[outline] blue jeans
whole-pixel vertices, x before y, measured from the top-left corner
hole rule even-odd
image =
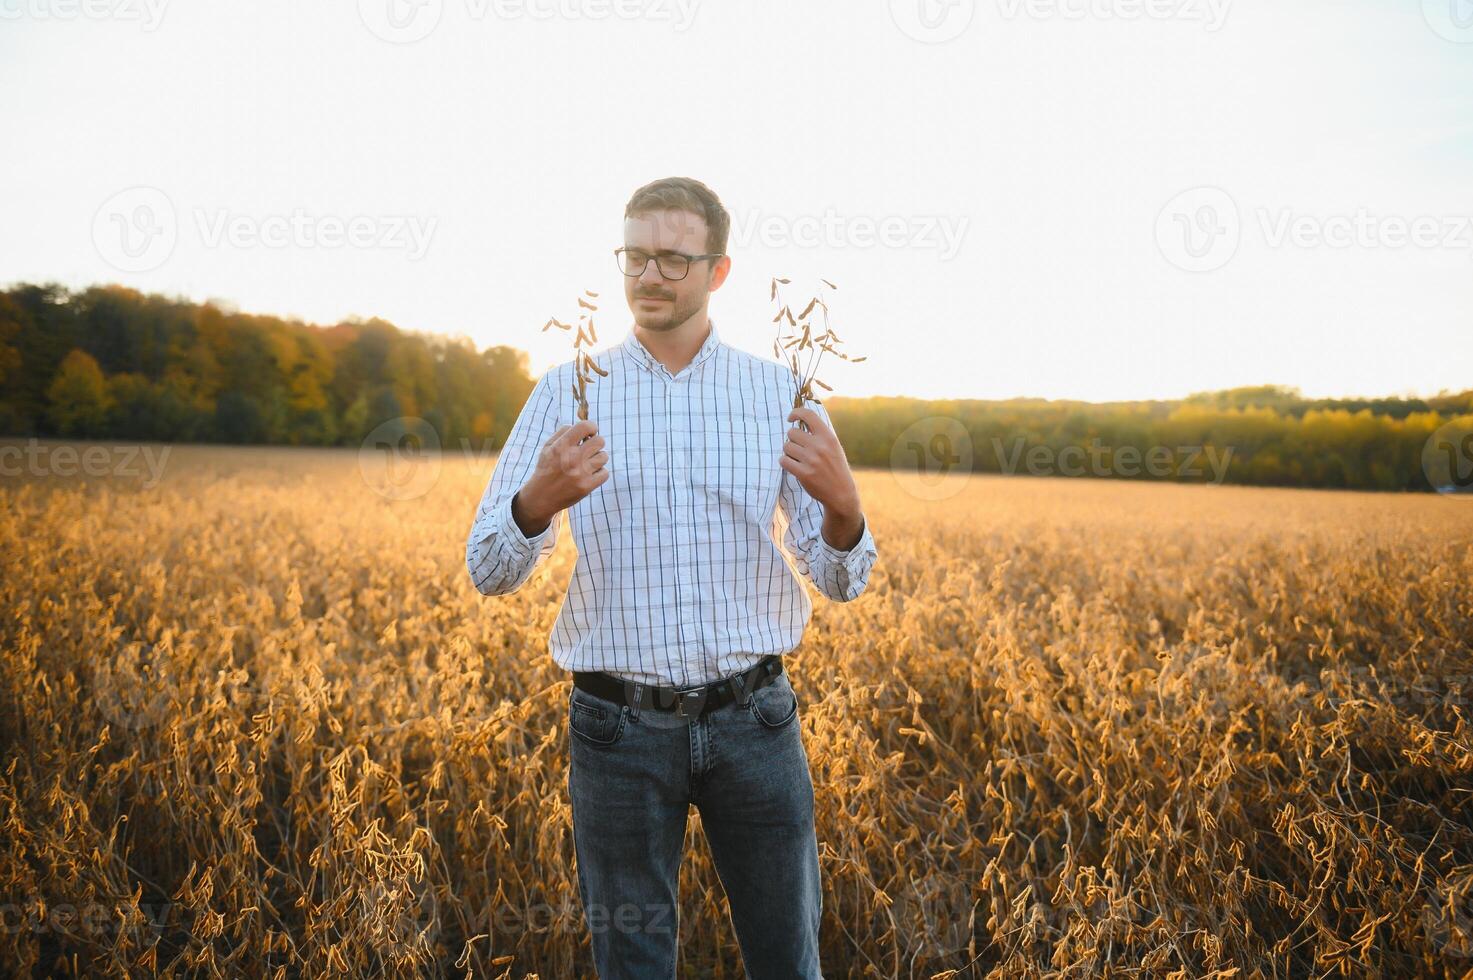
[[[568,712],[570,757],[568,777],[579,888],[596,968],[602,980],[675,978],[679,913],[677,884],[690,805],[697,807],[729,908],[749,979],[821,978],[818,947],[821,889],[814,819],[814,793],[793,690],[786,672],[747,696],[692,720],[648,708],[642,711],[572,688]]]

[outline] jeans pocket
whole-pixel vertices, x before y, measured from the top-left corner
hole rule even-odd
[[[748,705],[749,709],[758,722],[768,729],[782,728],[791,723],[797,714],[797,704],[796,695],[785,673],[778,675],[774,681],[756,690],[752,695]]]
[[[576,687],[570,696],[569,705],[568,725],[573,734],[589,744],[601,746],[609,746],[617,743],[622,736],[629,711],[628,707],[590,694]]]

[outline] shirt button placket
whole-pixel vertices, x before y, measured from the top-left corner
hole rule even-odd
[[[675,406],[675,389],[682,381],[674,377],[667,385],[667,430],[669,437],[671,466],[672,504],[675,526],[676,551],[674,561],[676,570],[678,619],[682,640],[682,657],[688,666],[695,651],[688,646],[700,638],[691,616],[695,598],[695,592],[690,563],[694,558],[693,524],[694,518],[689,462],[688,427],[674,417],[680,412]]]
[[[677,571],[674,590],[676,598],[676,618],[679,649],[678,654],[682,664],[680,671],[684,683],[690,683],[686,670],[686,625],[684,617],[682,597],[683,578],[678,572],[684,565],[680,558],[681,539],[680,530],[682,520],[681,505],[682,501],[681,486],[683,476],[676,447],[676,428],[673,417],[673,380],[666,369],[662,367],[665,389],[665,441],[666,470],[669,475],[669,502],[674,535],[672,546],[671,562]]]

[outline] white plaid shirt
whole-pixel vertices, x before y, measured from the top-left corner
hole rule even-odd
[[[862,593],[878,553],[867,519],[859,543],[844,553],[822,539],[823,507],[779,464],[796,387],[788,366],[738,350],[719,341],[714,324],[692,362],[674,376],[639,342],[632,326],[625,341],[592,355],[607,373],[587,385],[589,415],[604,438],[611,477],[586,497],[559,514],[542,533],[528,540],[511,517],[511,498],[532,476],[541,447],[557,428],[576,422],[575,361],[552,367],[537,382],[508,436],[480,502],[467,542],[467,569],[481,594],[504,595],[517,591],[553,552],[562,522],[570,522],[578,555],[569,588],[549,639],[554,662],[570,671],[603,671],[625,680],[684,687],[707,683],[753,666],[763,655],[787,653],[798,645],[814,608],[799,573],[833,601],[851,601]],[[827,425],[833,426],[821,404],[809,403]],[[780,521],[782,550],[775,543]]]

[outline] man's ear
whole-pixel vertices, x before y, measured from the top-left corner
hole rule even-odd
[[[731,268],[731,256],[726,255],[717,260],[714,265],[708,291],[715,291],[723,284]]]

